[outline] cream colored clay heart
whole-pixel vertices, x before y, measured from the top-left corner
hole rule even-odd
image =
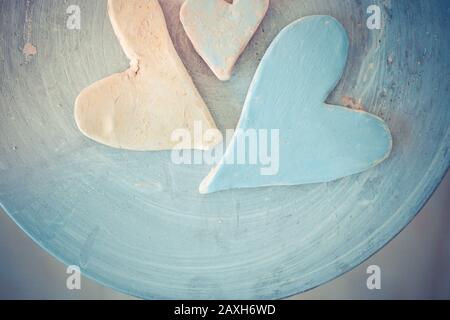
[[[131,61],[130,70],[110,76],[95,83],[81,92],[75,103],[75,116],[78,127],[88,137],[96,141],[112,147],[134,150],[166,150],[174,148],[191,149],[210,149],[221,141],[221,136],[218,131],[206,142],[203,133],[210,129],[217,129],[210,113],[178,55],[172,43],[161,7],[157,0],[108,0],[108,11],[114,30],[127,56]],[[173,132],[181,128],[190,134],[192,140],[184,144],[172,139]],[[200,135],[196,127],[201,129]]]

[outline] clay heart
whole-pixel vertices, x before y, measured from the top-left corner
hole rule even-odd
[[[214,121],[177,53],[170,38],[162,10],[157,0],[108,0],[108,10],[114,30],[126,54],[131,61],[130,69],[120,74],[116,74],[97,82],[81,92],[75,103],[75,116],[78,127],[87,136],[96,141],[112,147],[135,150],[165,150],[174,148],[199,149],[210,149],[222,140],[219,132],[206,142],[202,133],[196,129],[207,130],[216,128]],[[186,130],[193,139],[181,144],[172,138],[172,133],[180,129]]]
[[[285,28],[275,39],[266,53],[256,73],[248,94],[238,128],[223,158],[202,183],[200,187],[200,193],[209,193],[225,189],[279,185],[291,185],[327,182],[364,171],[378,164],[389,156],[392,146],[392,137],[386,124],[379,118],[368,113],[339,106],[328,105],[324,102],[335,87],[342,75],[346,64],[349,43],[346,31],[340,23],[330,16],[311,16],[297,21]],[[278,158],[267,167],[269,162],[260,160],[254,165],[247,161],[239,164],[235,157],[243,143],[250,140],[256,129],[258,134],[266,130],[279,131],[270,138],[259,137],[258,148],[267,147],[262,144],[270,140],[270,148],[278,152]],[[256,149],[247,143],[244,152],[245,159],[255,158]]]
[[[232,70],[236,62],[250,41],[267,12],[269,5],[269,0],[235,0],[230,3],[224,0],[186,0],[181,8],[180,15],[181,21],[187,34],[196,50],[219,79],[225,81],[230,79]]]

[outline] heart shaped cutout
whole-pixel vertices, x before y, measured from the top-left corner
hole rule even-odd
[[[389,156],[392,146],[392,138],[389,129],[383,120],[369,113],[338,106],[329,105],[324,102],[335,87],[342,76],[347,61],[349,42],[346,31],[338,21],[328,16],[311,16],[299,20],[289,25],[277,36],[261,61],[250,88],[236,132],[222,159],[200,185],[200,193],[208,193],[235,188],[244,188],[281,185],[292,185],[327,182],[364,171],[380,163]],[[264,149],[278,150],[278,158],[269,164],[262,156]],[[253,133],[259,134],[267,129],[266,137],[258,136],[257,149],[249,144]],[[258,151],[259,158],[256,164],[248,160],[240,163],[237,159],[239,152],[244,152],[240,159],[252,159]],[[279,133],[269,136],[268,131]]]
[[[75,118],[80,131],[93,140],[109,146],[124,149],[148,151],[159,150],[169,150],[175,148],[208,150],[221,141],[221,136],[208,109],[178,55],[174,47],[167,28],[163,12],[157,0],[108,0],[109,16],[115,32],[125,53],[131,61],[131,67],[125,72],[113,75],[95,83],[81,92],[75,103]],[[190,133],[191,140],[180,143],[171,137],[180,128]],[[209,129],[213,132],[217,131],[217,135],[209,136],[210,140],[205,140],[204,132]]]
[[[267,12],[269,5],[269,0],[235,0],[230,3],[224,0],[186,0],[181,7],[180,18],[186,32],[196,50],[220,81],[225,81],[230,79],[233,67],[253,36]]]

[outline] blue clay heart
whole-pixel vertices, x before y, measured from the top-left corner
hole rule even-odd
[[[329,105],[324,102],[335,87],[342,76],[347,61],[349,42],[345,29],[338,21],[329,16],[311,16],[299,20],[286,27],[275,39],[266,53],[255,75],[246,100],[238,127],[224,156],[200,186],[200,193],[210,193],[226,189],[256,187],[279,185],[292,185],[327,182],[362,172],[380,163],[388,157],[392,148],[392,139],[389,129],[383,120],[366,112],[354,110],[340,106]],[[257,130],[259,154],[262,149],[262,143],[267,139],[268,155],[279,153],[268,162],[259,157],[257,163],[251,163],[250,159],[255,156],[256,149],[249,148],[252,135]],[[243,141],[247,141],[244,163],[237,161],[237,154]]]

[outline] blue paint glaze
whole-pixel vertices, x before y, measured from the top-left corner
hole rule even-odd
[[[224,157],[220,163],[204,181],[200,187],[201,193],[209,193],[226,189],[278,185],[289,185],[328,182],[350,175],[362,172],[378,164],[387,158],[392,148],[392,139],[389,129],[382,119],[368,113],[323,103],[339,81],[346,65],[349,44],[346,31],[337,20],[329,16],[311,16],[299,20],[286,27],[276,38],[265,55],[257,71],[247,97],[237,132],[230,144]],[[239,164],[235,161],[239,142],[248,131],[263,129],[279,129],[279,170],[276,174],[264,175],[260,170],[268,164],[249,164],[250,148],[245,149],[247,164]],[[257,148],[263,148],[261,141]]]

